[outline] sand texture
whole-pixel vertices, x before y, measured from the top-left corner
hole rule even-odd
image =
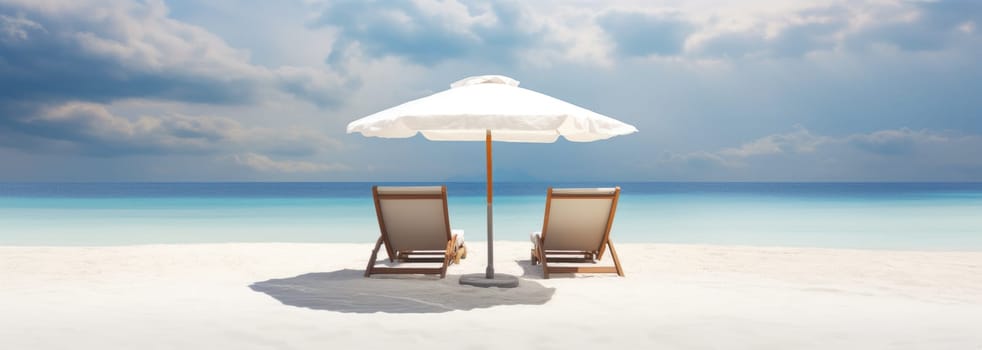
[[[458,275],[485,271],[484,242],[469,242],[469,256],[460,266],[451,266],[447,279],[419,276],[360,277],[372,246],[367,244],[218,244],[97,247],[0,247],[0,349],[384,349],[550,349],[624,346],[630,348],[695,349],[982,349],[982,252],[928,252],[646,244],[617,244],[626,275],[556,275],[545,281],[538,266],[529,266],[529,242],[498,242],[495,247],[497,272],[522,276],[522,285],[516,290],[483,289],[456,284]]]

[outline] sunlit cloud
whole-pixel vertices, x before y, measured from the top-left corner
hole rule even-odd
[[[315,173],[341,171],[349,170],[351,168],[346,165],[337,163],[326,164],[307,161],[287,160],[274,160],[265,155],[254,153],[246,153],[239,155],[233,155],[232,158],[236,163],[254,170],[263,172],[286,173]]]

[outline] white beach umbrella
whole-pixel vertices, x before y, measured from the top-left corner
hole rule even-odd
[[[561,136],[572,142],[589,142],[637,132],[636,127],[558,99],[533,91],[518,87],[519,82],[508,77],[497,75],[467,77],[452,84],[450,89],[396,106],[351,122],[347,127],[348,134],[357,132],[367,136],[390,138],[408,138],[420,133],[428,140],[441,141],[486,141],[488,191],[487,196],[488,265],[485,277],[488,281],[487,285],[504,285],[493,283],[498,278],[493,272],[493,194],[491,141],[543,143],[555,142]],[[506,283],[511,280],[505,275]]]

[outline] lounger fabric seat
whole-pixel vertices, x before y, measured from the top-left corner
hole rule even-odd
[[[620,277],[624,274],[610,238],[610,233],[621,188],[582,188],[548,189],[546,203],[545,214],[542,231],[531,233],[530,238],[534,245],[531,254],[532,265],[542,263],[544,277],[549,278],[549,273],[591,272],[596,273],[617,273]],[[596,262],[601,259],[609,247],[614,266],[595,266]],[[591,263],[587,266],[549,266],[549,262],[576,263]]]
[[[365,272],[366,277],[375,274],[438,274],[445,278],[447,266],[458,262],[467,255],[463,239],[464,231],[450,229],[446,190],[445,186],[385,187],[373,186],[373,196],[381,234],[376,244]],[[435,268],[413,267],[376,267],[377,255],[383,244],[390,262],[407,263],[438,263],[442,262],[442,266]]]

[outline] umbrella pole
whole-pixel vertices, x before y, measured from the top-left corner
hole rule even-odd
[[[487,181],[487,243],[488,261],[486,271],[486,279],[494,279],[493,254],[493,211],[492,207],[493,203],[493,190],[492,167],[492,142],[490,128],[486,132],[486,147]]]
[[[484,275],[477,273],[464,275],[460,277],[459,282],[461,284],[482,287],[515,288],[519,286],[519,281],[517,277],[505,274],[495,274],[493,264],[493,213],[492,209],[493,199],[492,156],[491,131],[487,128],[486,133],[487,180],[487,244],[488,262],[486,272]]]

